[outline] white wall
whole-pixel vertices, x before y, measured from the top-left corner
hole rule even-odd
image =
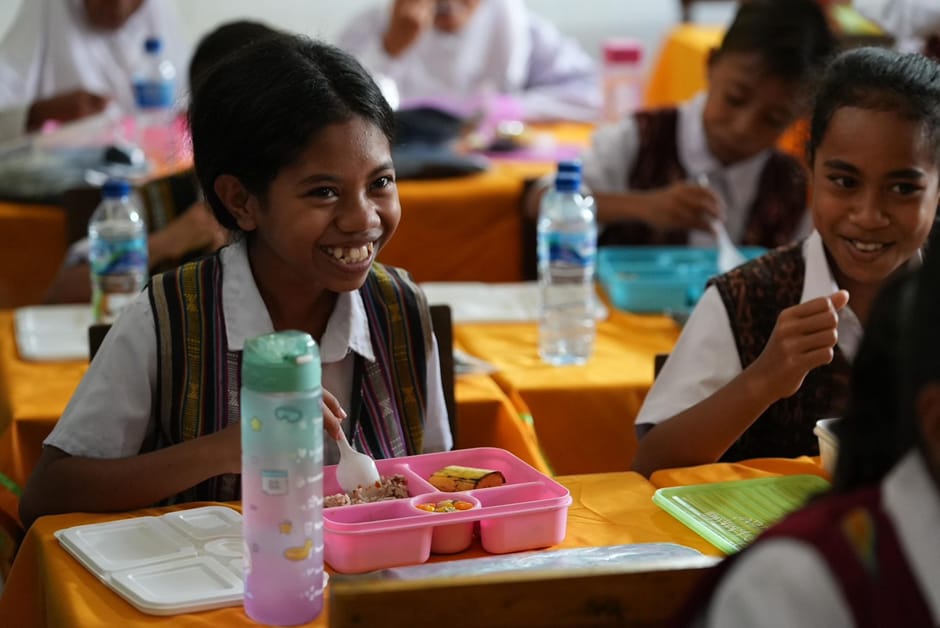
[[[601,41],[608,36],[635,37],[645,43],[648,60],[654,57],[662,37],[678,19],[679,0],[525,0],[531,9],[551,20],[563,31],[577,39],[588,52],[597,57]],[[333,41],[345,24],[364,8],[385,0],[236,0],[167,0],[175,5],[190,41],[195,42],[203,34],[226,21],[249,18],[264,21],[274,26]],[[734,2],[704,5],[697,15],[697,20],[725,24],[732,14]],[[0,0],[0,34],[5,33],[22,2],[31,0]]]

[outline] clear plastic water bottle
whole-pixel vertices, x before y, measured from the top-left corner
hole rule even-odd
[[[323,607],[323,534],[322,511],[323,423],[320,355],[311,335],[297,331],[282,331],[250,339],[244,345],[242,361],[241,412],[242,460],[242,496],[245,582],[244,609],[249,618],[264,624],[283,626],[307,623],[320,615]]]
[[[594,278],[598,230],[592,197],[581,192],[581,171],[579,162],[560,162],[553,190],[547,191],[541,201],[537,226],[540,306],[539,331],[539,354],[544,361],[553,365],[584,364],[592,353],[595,335],[595,299]]]
[[[164,57],[162,39],[155,37],[145,39],[145,53],[140,67],[133,77],[133,84],[135,99],[138,109],[136,120],[138,142],[148,156],[155,157],[159,160],[167,160],[171,155],[173,136],[172,128],[176,90],[176,70],[170,60]]]
[[[114,321],[122,309],[142,291],[148,279],[148,249],[146,224],[142,213],[131,200],[129,182],[110,178],[102,187],[102,201],[91,216],[88,229],[89,241],[89,260],[91,272],[93,316],[96,323],[110,323]]]

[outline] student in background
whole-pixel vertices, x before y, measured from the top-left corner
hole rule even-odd
[[[919,274],[890,284],[873,308],[870,329],[861,346],[853,373],[852,404],[839,426],[840,454],[832,493],[815,501],[760,536],[753,545],[721,567],[724,576],[701,594],[716,590],[696,626],[825,626],[829,628],[856,626],[940,626],[940,543],[936,543],[940,520],[940,325],[940,256],[930,254]],[[930,251],[940,245],[935,236]]]
[[[835,44],[823,13],[814,0],[757,0],[741,5],[719,48],[710,53],[708,61],[708,90],[674,109],[643,111],[597,131],[584,160],[584,181],[594,195],[602,231],[599,244],[672,244],[715,245],[710,220],[723,220],[732,239],[741,244],[773,247],[785,244],[807,231],[804,221],[807,196],[805,171],[795,159],[773,149],[780,135],[803,113],[810,82],[831,53]]]
[[[571,40],[565,37],[549,22],[529,11],[522,0],[393,0],[383,5],[374,7],[353,19],[338,41],[341,47],[358,57],[370,71],[394,81],[403,107],[412,102],[429,100],[456,113],[466,113],[468,105],[498,94],[511,97],[502,101],[504,116],[527,120],[568,119],[594,121],[599,114],[601,96],[595,62]]]
[[[238,500],[241,459],[239,388],[240,352],[246,339],[278,330],[293,329],[309,332],[320,346],[324,388],[336,394],[325,422],[331,436],[324,444],[324,463],[337,463],[336,439],[343,428],[356,448],[378,459],[450,449],[452,444],[442,390],[437,346],[425,297],[404,271],[375,263],[375,258],[398,226],[400,209],[390,149],[394,115],[378,88],[357,61],[333,47],[290,35],[272,35],[240,50],[197,82],[189,113],[196,171],[207,200],[220,224],[239,234],[234,243],[214,255],[154,277],[147,291],[129,305],[111,328],[64,413],[49,437],[21,500],[21,518],[27,527],[37,516],[56,512],[129,510],[162,501]],[[347,407],[350,417],[338,424]]]
[[[805,241],[779,249],[712,280],[649,393],[636,420],[641,439],[633,467],[647,475],[656,469],[767,456],[794,456],[817,453],[817,441],[812,431],[817,419],[844,414],[850,365],[868,320],[874,295],[891,276],[919,263],[922,248],[935,222],[940,190],[940,66],[923,56],[865,47],[842,54],[826,69],[813,110],[808,151],[814,193],[811,208],[815,230]]]
[[[0,45],[0,140],[11,139],[40,129],[47,121],[68,122],[103,112],[110,104],[126,116],[136,111],[131,77],[143,58],[145,38],[158,35],[164,43],[164,53],[179,69],[187,66],[189,49],[181,40],[179,26],[167,0],[24,0]],[[183,94],[186,86],[178,84],[178,96]]]
[[[191,257],[214,252],[229,241],[229,232],[218,223],[206,203],[199,201],[187,208],[163,228],[151,233],[148,238],[148,260],[152,273],[177,265]],[[236,21],[221,25],[202,38],[193,53],[188,72],[189,84],[193,85],[216,64],[223,61],[242,47],[278,31],[258,22],[250,21]],[[87,303],[91,300],[90,270],[88,259],[88,240],[83,239],[72,246],[45,296],[45,303]]]

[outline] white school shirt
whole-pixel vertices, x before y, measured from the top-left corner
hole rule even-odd
[[[729,572],[717,589],[702,625],[720,627],[779,628],[837,628],[854,626],[851,612],[844,600],[839,584],[833,578],[827,565],[810,545],[794,539],[773,539],[754,547]],[[896,531],[904,555],[925,598],[935,626],[940,626],[940,543],[937,538],[940,527],[940,494],[921,454],[911,451],[892,469],[882,483],[883,506]]]
[[[470,113],[474,103],[482,104],[482,99],[495,94],[509,94],[517,99],[524,120],[564,119],[594,121],[600,113],[601,93],[596,63],[573,40],[562,35],[554,25],[529,11],[522,0],[482,0],[466,25],[458,33],[445,33],[430,27],[407,49],[395,58],[386,53],[382,41],[391,17],[391,4],[374,6],[354,18],[338,40],[341,47],[355,56],[371,72],[394,80],[403,105],[410,101],[432,101],[459,114]]]
[[[727,311],[716,286],[709,286],[685,325],[678,341],[657,377],[636,418],[636,425],[661,423],[706,399],[741,373],[743,369]],[[838,290],[827,260],[821,236],[815,230],[803,243],[802,248],[805,264],[803,287],[800,304],[818,297],[828,296]],[[838,331],[838,347],[849,362],[853,361],[864,331],[860,322],[849,305],[839,311]]]
[[[935,0],[855,0],[854,6],[861,14],[875,22],[885,31],[896,38],[896,47],[906,52],[922,52],[924,45],[924,39],[932,35],[940,35],[940,4]]]
[[[761,174],[772,151],[768,149],[740,162],[725,166],[710,153],[702,120],[708,93],[703,92],[679,105],[676,137],[679,161],[689,176],[690,182],[694,182],[698,175],[707,175],[712,189],[722,201],[727,231],[734,242],[740,243],[745,231],[750,210],[757,196]],[[640,147],[639,133],[634,116],[629,115],[617,123],[600,127],[593,136],[591,148],[583,155],[583,177],[586,185],[592,192],[611,193],[629,192],[628,178],[634,167]],[[710,231],[692,230],[690,234],[689,244],[693,246],[716,246],[714,235]],[[799,237],[808,233],[810,228],[805,221]]]
[[[113,458],[137,455],[153,418],[151,411],[157,384],[157,344],[155,326],[148,293],[144,291],[125,310],[111,328],[59,421],[44,442],[75,456],[99,458]],[[350,409],[355,355],[374,361],[367,317],[359,292],[340,293],[320,344],[323,386],[335,395],[344,409]],[[244,241],[239,241],[221,250],[223,274],[222,299],[229,351],[240,351],[246,339],[274,331],[270,317],[253,278]],[[427,366],[426,417],[424,431],[424,453],[448,450],[454,445],[448,422],[441,381],[436,339],[432,337],[432,349]],[[324,439],[324,464],[336,464],[339,450],[331,438]],[[346,430],[350,428],[348,419],[342,422]]]
[[[181,28],[168,0],[146,0],[119,30],[108,32],[95,29],[88,24],[83,0],[24,0],[0,45],[0,140],[12,139],[24,134],[29,106],[35,101],[80,88],[110,97],[117,114],[130,115],[136,110],[131,77],[143,60],[145,39],[157,35],[163,42],[163,55],[173,63],[177,73],[177,99],[186,91],[189,49],[181,37]]]

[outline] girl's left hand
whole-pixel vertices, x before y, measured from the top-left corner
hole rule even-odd
[[[321,404],[323,409],[324,427],[325,431],[335,440],[340,440],[342,430],[341,423],[342,419],[346,418],[347,414],[338,401],[329,391],[323,388],[323,399]]]

